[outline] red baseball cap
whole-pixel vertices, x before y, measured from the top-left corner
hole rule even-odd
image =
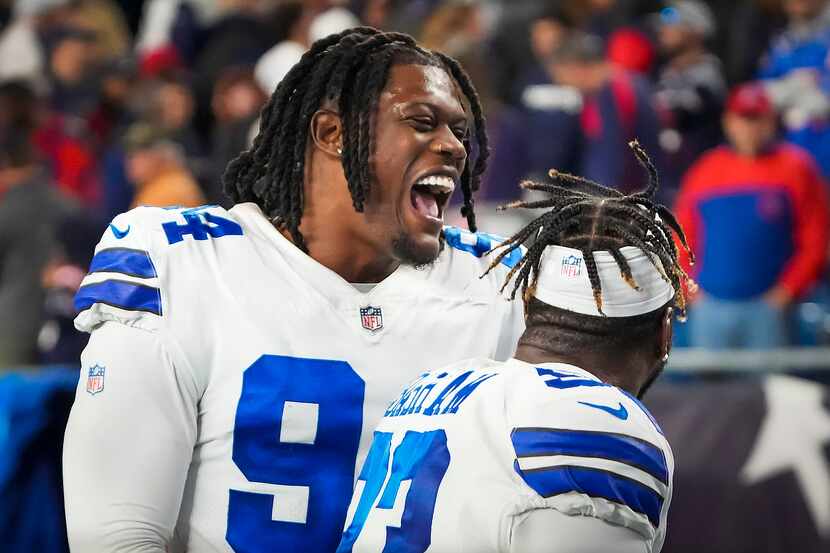
[[[775,110],[763,86],[757,83],[746,83],[734,87],[730,93],[726,105],[726,111],[745,117],[759,117],[774,114]]]
[[[612,33],[608,40],[607,47],[607,56],[610,61],[628,70],[640,73],[648,73],[651,69],[655,56],[654,47],[646,35],[640,31],[633,28],[621,28]]]

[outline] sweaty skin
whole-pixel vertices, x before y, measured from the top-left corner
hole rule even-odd
[[[402,264],[422,264],[432,262],[440,251],[440,233],[448,197],[439,204],[439,218],[430,218],[420,214],[413,203],[412,185],[420,178],[435,173],[451,176],[457,184],[468,158],[462,140],[468,132],[469,117],[458,97],[455,83],[443,68],[409,64],[392,66],[386,86],[379,97],[374,128],[375,148],[369,159],[375,177],[363,213],[355,212],[337,149],[344,148],[342,123],[333,106],[319,110],[313,118],[306,169],[305,208],[300,228],[312,257],[350,282],[380,282]]]

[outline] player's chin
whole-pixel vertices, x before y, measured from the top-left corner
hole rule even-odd
[[[431,264],[436,260],[442,249],[442,242],[439,230],[436,234],[420,232],[416,233],[403,231],[393,239],[393,247],[395,256],[401,263],[414,266],[423,266]]]
[[[419,211],[408,198],[405,202],[399,219],[400,225],[400,231],[393,241],[393,245],[396,256],[402,263],[410,265],[421,266],[430,264],[435,261],[442,249],[443,209],[439,208],[438,216],[430,216]]]

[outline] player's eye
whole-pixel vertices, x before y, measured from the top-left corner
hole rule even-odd
[[[454,127],[452,130],[453,133],[459,141],[463,141],[462,142],[468,138],[468,129],[465,127]]]
[[[419,132],[427,132],[433,130],[435,127],[435,123],[433,119],[429,117],[422,117],[416,117],[410,118],[410,122],[413,127]]]

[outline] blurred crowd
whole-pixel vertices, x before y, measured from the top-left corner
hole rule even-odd
[[[547,179],[549,169],[579,174],[627,193],[642,187],[647,177],[626,145],[636,137],[652,157],[661,177],[661,202],[676,208],[698,263],[687,265],[700,286],[681,343],[707,348],[830,344],[830,293],[827,286],[828,186],[830,163],[830,3],[826,0],[737,0],[733,2],[605,0],[0,0],[0,367],[76,361],[85,339],[72,329],[73,296],[88,266],[96,241],[112,216],[137,205],[227,204],[220,185],[224,167],[255,137],[259,112],[278,83],[314,40],[358,24],[411,33],[426,46],[456,57],[471,75],[484,104],[493,151],[477,205],[483,229],[505,235],[519,226],[524,214],[493,215],[495,206],[517,197],[522,178]]]

